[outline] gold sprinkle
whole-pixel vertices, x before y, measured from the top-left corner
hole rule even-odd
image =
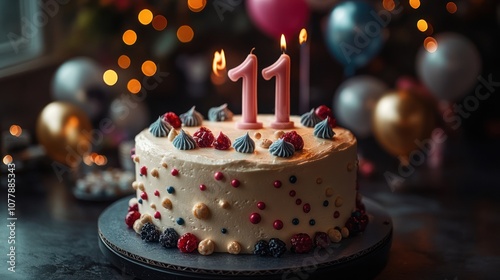
[[[335,206],[337,207],[341,207],[343,204],[343,198],[340,196],[338,196],[335,201]]]
[[[316,181],[317,184],[322,184],[323,181],[322,178],[317,178]]]
[[[283,136],[285,132],[280,130],[278,132],[277,130],[274,134],[275,138],[278,139],[282,136]]]
[[[342,237],[345,238],[349,237],[349,233],[350,235],[348,228],[344,227],[341,229],[341,231]]]
[[[151,203],[150,206],[152,209],[156,210],[156,206],[155,203]]]
[[[167,137],[168,140],[172,142],[178,134],[178,132],[174,129],[172,128],[169,133]]]
[[[172,208],[172,203],[170,199],[166,198],[165,197],[162,201],[162,206],[167,209],[171,210]]]
[[[347,165],[347,171],[350,172],[354,169],[354,163],[353,162],[349,162]]]
[[[334,228],[329,228],[331,229],[328,229],[327,233],[329,237],[332,242],[337,243],[341,241],[342,239],[342,235],[340,231]]]
[[[208,255],[212,254],[215,248],[215,243],[210,239],[203,239],[198,245],[198,252],[202,255]]]
[[[132,184],[132,188],[135,190],[137,190],[138,186],[139,183],[136,181],[135,180]]]
[[[256,132],[254,134],[254,138],[258,140],[260,139],[262,135],[260,134],[262,133]]]
[[[272,143],[272,141],[268,139],[263,139],[260,143],[260,147],[265,148],[263,149],[268,149],[269,147]]]
[[[329,197],[333,196],[334,192],[334,191],[333,189],[329,187],[330,188],[326,188],[325,190],[325,194],[328,198]]]
[[[143,224],[145,224],[149,222],[152,222],[152,216],[150,214],[146,213],[145,213],[141,215],[140,219]]]
[[[134,157],[134,161],[137,163],[141,162],[140,161],[139,155],[138,157],[137,155]]]
[[[193,214],[196,218],[201,219],[208,219],[210,215],[210,209],[203,203],[197,203],[193,208]]]
[[[168,168],[168,164],[165,162],[163,162],[161,163],[162,167],[167,168]]]
[[[227,247],[228,253],[233,254],[239,254],[241,250],[241,246],[238,242],[234,241],[233,241],[229,243]]]
[[[157,168],[154,168],[151,170],[151,174],[152,176],[157,178],[158,176],[159,178],[159,173]]]
[[[219,202],[219,206],[224,209],[226,209],[230,208],[230,206],[229,202],[228,202],[224,200],[220,200]]]
[[[134,222],[133,227],[134,231],[139,234],[141,233],[142,228],[144,224],[145,223],[142,223],[140,219],[138,219]]]
[[[139,190],[144,191],[145,191],[145,187],[143,183],[141,181],[138,185]]]

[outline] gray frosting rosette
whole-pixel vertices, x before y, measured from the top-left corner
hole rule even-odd
[[[165,122],[161,116],[159,116],[157,120],[150,125],[149,130],[152,135],[156,137],[167,137],[167,136],[172,128],[166,121]]]
[[[180,150],[189,150],[194,149],[198,146],[192,136],[188,135],[184,130],[181,130],[179,134],[174,138],[173,143],[174,147]]]
[[[222,106],[210,108],[208,112],[208,117],[210,121],[222,122],[223,121],[231,121],[233,117],[233,113],[227,108],[227,104],[220,105]]]
[[[306,126],[307,127],[313,127],[317,124],[323,120],[318,116],[316,115],[314,107],[310,112],[305,113],[302,115],[300,120],[302,125]]]
[[[244,153],[253,153],[253,152],[255,148],[255,143],[251,138],[247,132],[246,134],[242,136],[235,139],[233,146],[237,152]]]
[[[269,147],[269,151],[272,155],[280,157],[289,157],[293,155],[295,151],[294,145],[281,139],[278,139],[278,140],[272,143]]]
[[[329,122],[329,117],[328,117],[322,121],[316,125],[315,124],[314,131],[314,136],[325,139],[332,139],[335,134],[335,133],[331,127],[330,126],[328,120]]]
[[[200,126],[202,123],[203,119],[203,115],[195,110],[195,106],[193,106],[188,112],[184,113],[179,116],[180,119],[183,124],[184,125],[188,127]]]

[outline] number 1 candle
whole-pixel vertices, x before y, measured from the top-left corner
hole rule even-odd
[[[239,78],[242,78],[242,120],[236,124],[239,129],[257,129],[262,128],[262,123],[257,122],[257,57],[253,53],[253,48],[250,53],[244,61],[238,66],[228,71],[228,77],[235,83]]]
[[[262,75],[266,80],[270,80],[271,78],[276,77],[275,96],[275,121],[271,123],[271,127],[278,129],[294,128],[294,123],[290,121],[290,63],[291,65],[290,57],[285,53],[286,47],[286,41],[283,34],[281,37],[281,46],[283,53],[276,62],[262,71]]]

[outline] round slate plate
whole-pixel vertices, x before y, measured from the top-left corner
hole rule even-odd
[[[369,279],[377,275],[387,262],[392,239],[392,221],[389,215],[376,203],[368,199],[363,199],[370,221],[364,233],[344,240],[325,249],[316,249],[307,254],[295,254],[288,252],[279,258],[267,257],[261,257],[254,255],[233,255],[222,253],[215,253],[209,256],[203,256],[197,253],[188,254],[182,253],[175,249],[166,249],[155,243],[146,243],[132,230],[125,225],[124,221],[130,197],[119,200],[107,208],[98,219],[99,245],[102,252],[113,264],[124,272],[141,279],[295,279]]]

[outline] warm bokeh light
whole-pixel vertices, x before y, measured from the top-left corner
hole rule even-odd
[[[22,133],[22,128],[18,125],[11,125],[9,130],[11,135],[16,136],[14,137],[19,137]]]
[[[94,159],[94,163],[99,166],[102,166],[107,164],[107,157],[103,155],[97,155]]]
[[[142,73],[146,76],[152,76],[156,73],[157,69],[157,67],[155,63],[149,60],[148,60],[144,62],[143,63],[141,67]]]
[[[457,9],[457,5],[453,2],[449,2],[446,4],[446,8],[449,13],[452,14],[456,13],[458,8]]]
[[[158,15],[154,17],[152,23],[154,29],[158,31],[160,31],[164,30],[167,26],[167,19],[162,15]]]
[[[302,28],[299,34],[299,43],[302,44],[306,42],[307,42],[307,36],[308,36],[307,32],[305,28]]]
[[[286,52],[287,44],[286,45],[286,40],[284,34],[282,34],[281,37],[280,41],[280,45],[282,52]]]
[[[221,52],[216,51],[214,54],[213,64],[212,66],[213,72],[215,75],[220,77],[221,75],[221,71],[225,70],[226,66],[226,62],[224,50],[221,50]]]
[[[10,164],[11,162],[12,164],[13,159],[11,155],[5,155],[3,158],[3,163],[6,165]]]
[[[419,19],[417,23],[417,27],[419,31],[423,32],[427,31],[428,27],[428,26],[427,22],[423,19]]]
[[[388,11],[393,11],[395,8],[395,4],[394,0],[383,0],[382,3],[384,9]]]
[[[188,25],[184,25],[180,27],[179,28],[177,31],[177,36],[180,42],[185,43],[192,41],[193,37],[194,37],[194,33],[193,29],[189,26]]]
[[[89,155],[87,155],[83,157],[83,161],[86,165],[91,166],[93,164],[93,160],[91,156]]]
[[[194,12],[198,12],[202,11],[205,8],[206,4],[206,0],[188,0],[187,3],[190,10]]]
[[[137,39],[137,35],[135,31],[131,30],[126,30],[128,31],[125,31],[122,38],[124,43],[128,45],[133,45],[135,43]]]
[[[139,12],[138,17],[139,22],[144,25],[148,25],[153,19],[153,13],[148,9],[144,9]]]
[[[118,63],[119,67],[123,69],[127,69],[130,66],[131,62],[130,58],[126,55],[121,55],[118,59]]]
[[[135,94],[139,93],[141,89],[141,85],[139,81],[136,79],[131,79],[127,84],[127,88],[131,93]]]
[[[420,0],[409,0],[409,2],[410,6],[414,9],[418,9],[420,6],[421,5]]]
[[[427,37],[424,41],[424,47],[428,52],[433,53],[437,50],[438,46],[438,44],[434,37]]]
[[[108,85],[108,86],[112,86],[116,84],[118,80],[118,76],[116,72],[114,70],[108,69],[110,70],[106,70],[103,75],[103,79],[104,83]]]

